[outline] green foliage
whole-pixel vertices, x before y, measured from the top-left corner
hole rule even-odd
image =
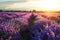
[[[33,10],[33,12],[36,12],[36,10]]]
[[[4,32],[0,32],[0,36],[3,36],[4,34]]]
[[[37,16],[32,13],[29,19],[29,25],[31,29],[34,24],[34,22]]]

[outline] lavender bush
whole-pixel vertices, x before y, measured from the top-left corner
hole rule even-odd
[[[37,19],[41,21],[36,22],[34,22],[38,20],[36,20],[38,16],[39,15],[32,14],[27,18],[26,16],[26,19],[26,20],[25,19],[23,23],[22,24],[22,19],[21,21],[20,18],[25,18],[22,16],[24,16],[28,15],[26,14],[21,15],[21,14],[18,15],[11,12],[11,13],[8,12],[4,13],[6,12],[1,12],[0,15],[0,40],[60,40],[60,23],[59,25],[60,21],[60,20],[55,20],[57,21],[53,23],[51,20],[43,20]],[[27,21],[27,24],[23,24],[25,21]],[[16,20],[16,19],[20,19],[18,20]],[[2,13],[3,13],[3,14],[2,15]],[[41,15],[40,14],[40,16],[41,16]],[[57,24],[57,22],[58,22],[58,23]]]

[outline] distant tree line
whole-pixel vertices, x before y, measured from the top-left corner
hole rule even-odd
[[[47,12],[45,11],[40,11],[34,10],[34,9],[29,11],[27,10],[4,10],[0,9],[0,12],[31,12],[42,13]],[[60,13],[60,11],[52,11],[50,12],[56,13]]]
[[[0,10],[0,12],[32,12],[30,11],[22,10],[24,11],[20,10]]]
[[[27,11],[29,10],[4,10],[0,9],[0,12],[42,12],[44,11],[39,11],[33,10]]]

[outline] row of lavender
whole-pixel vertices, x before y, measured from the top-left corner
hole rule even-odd
[[[37,19],[37,15],[31,14],[30,17],[27,20],[28,23],[27,24],[24,24],[21,22],[22,20],[19,21],[19,20],[15,20],[21,18],[23,16],[27,14],[24,14],[19,16],[19,15],[13,14],[12,13],[10,14],[10,13],[0,13],[0,40],[60,40],[60,24],[57,23],[53,23],[52,21],[48,20],[48,21],[45,20],[45,21],[34,22],[37,21],[38,19]],[[24,19],[25,20],[25,19]],[[25,21],[24,22],[25,22]]]

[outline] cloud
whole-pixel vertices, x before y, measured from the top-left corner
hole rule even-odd
[[[22,3],[15,3],[8,5],[7,5],[5,9],[9,9],[12,10],[10,9],[15,10],[28,10],[37,9],[35,8],[39,6],[35,3],[31,2],[24,2]]]
[[[1,9],[5,9],[5,10],[33,10],[33,9],[36,9],[36,10],[47,10],[44,8],[44,5],[46,7],[48,6],[49,9],[49,6],[51,6],[50,8],[53,7],[52,5],[54,5],[54,4],[52,4],[53,2],[51,2],[52,5],[49,4],[50,2],[49,3],[48,2],[47,3],[45,2],[44,4],[43,2],[40,1],[35,1],[33,2],[33,1],[27,1],[27,2],[10,2],[10,3],[8,2],[8,3],[1,4],[1,6],[0,7]],[[57,3],[58,4],[57,7],[54,7],[52,10],[60,10],[60,2]],[[43,4],[42,3],[43,3]],[[46,5],[46,6],[45,5]],[[49,6],[48,6],[49,5]]]

